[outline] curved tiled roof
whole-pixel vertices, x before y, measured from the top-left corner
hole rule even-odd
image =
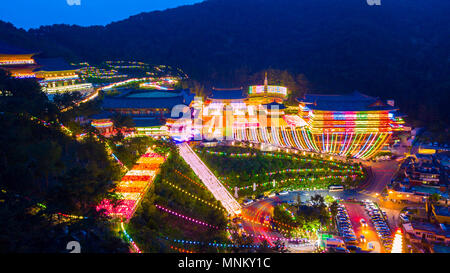
[[[334,111],[370,111],[393,110],[398,109],[383,102],[378,98],[372,97],[355,91],[354,93],[343,95],[331,95],[311,94],[307,94],[302,98],[298,98],[296,99],[298,102],[307,104],[307,107],[313,110]]]
[[[244,93],[242,88],[238,88],[224,89],[213,88],[212,91],[211,95],[208,96],[209,99],[216,100],[239,100],[244,99],[247,97]]]
[[[137,109],[154,108],[167,108],[172,109],[173,106],[180,104],[185,104],[185,100],[184,100],[183,96],[176,96],[178,97],[162,98],[109,98],[111,97],[104,98],[102,106],[106,109],[120,109],[133,108]]]
[[[165,124],[165,123],[162,119],[154,118],[133,118],[134,124],[135,122],[135,127],[146,127],[161,126]]]
[[[193,99],[194,94],[191,94],[189,90],[184,90],[168,91],[170,94],[170,96],[164,96],[158,97],[154,96],[144,97],[128,97],[129,95],[139,93],[143,93],[145,92],[150,93],[155,92],[159,94],[164,93],[160,91],[151,91],[131,90],[127,90],[126,93],[115,97],[105,97],[103,100],[102,107],[105,109],[137,109],[160,108],[164,108],[171,109],[177,105],[189,105]]]
[[[71,70],[75,70],[79,68],[80,67],[74,66],[73,66],[68,63],[62,58],[36,58],[35,60],[37,64],[39,64],[41,67],[35,70],[38,71],[58,71]]]

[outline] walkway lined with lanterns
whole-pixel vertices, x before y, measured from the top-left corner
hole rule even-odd
[[[126,173],[116,187],[115,192],[121,195],[121,203],[115,207],[110,200],[104,199],[98,206],[96,210],[105,209],[107,214],[113,216],[124,218],[128,220],[131,218],[140,202],[149,188],[153,181],[159,171],[160,167],[167,158],[154,152],[149,148],[146,153],[142,155],[133,168]]]
[[[228,213],[232,215],[239,215],[241,212],[241,207],[240,205],[220,182],[217,178],[209,169],[191,148],[187,143],[183,143],[178,146],[180,154],[183,158],[189,165],[197,176],[198,176],[208,189],[212,193],[216,200],[220,201]]]

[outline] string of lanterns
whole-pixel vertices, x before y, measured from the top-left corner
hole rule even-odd
[[[226,243],[208,242],[196,241],[188,240],[184,240],[170,239],[167,237],[165,238],[168,240],[170,240],[176,243],[184,244],[197,245],[208,246],[212,247],[231,248],[258,248],[261,246],[257,245],[246,245],[234,244]]]
[[[194,251],[190,251],[182,248],[178,248],[171,245],[170,248],[177,251],[181,253],[195,253]]]
[[[199,225],[201,225],[209,227],[216,229],[221,229],[217,226],[215,226],[199,220],[182,214],[172,210],[166,208],[155,203],[155,207],[170,214],[174,215],[185,220],[190,221]],[[247,221],[252,223],[261,225],[270,228],[271,226],[267,224],[258,222],[255,220],[249,218],[243,217],[243,219]],[[274,228],[277,230],[281,232],[289,233],[289,231],[281,228]],[[272,237],[274,240],[283,239],[282,237]],[[229,232],[233,232],[229,229],[228,230]]]
[[[173,170],[176,171],[174,172],[181,176],[185,178],[189,181],[198,186],[204,189],[208,189],[205,186],[197,182],[183,174],[177,170]]]
[[[289,233],[291,231],[282,228],[276,227],[272,227],[271,225],[264,223],[259,222],[253,219],[243,216],[242,215],[242,219],[246,220],[244,221],[250,222],[254,224],[258,224],[268,228],[273,228],[281,232]],[[294,229],[296,227],[291,227],[293,226],[286,225],[286,226]]]
[[[202,150],[197,149],[196,152],[205,152],[209,154],[222,156],[235,157],[255,157],[259,155],[270,157],[288,159],[306,162],[314,162],[324,164],[329,164],[335,166],[339,166],[345,168],[349,168],[353,169],[357,168],[357,167],[347,164],[340,164],[336,162],[332,161],[328,161],[317,159],[300,157],[289,155],[277,153],[270,153],[266,152],[256,153],[235,153],[219,152],[213,151],[206,149],[202,151]]]
[[[298,237],[289,238],[273,236],[259,235],[251,233],[246,232],[242,232],[243,235],[256,238],[263,239],[269,239],[275,241],[279,240],[280,241],[302,241],[307,240],[306,238]],[[226,230],[230,233],[239,234],[239,232],[230,229]]]
[[[154,205],[159,209],[168,213],[176,216],[191,222],[208,227],[216,229],[219,229],[219,227],[214,225],[209,224],[205,222],[187,216],[177,212],[171,210],[157,204]]]
[[[276,181],[275,182],[281,184],[287,182],[295,181],[306,182],[311,182],[316,180],[335,179],[340,179],[344,178],[345,179],[349,177],[356,177],[354,176],[348,176],[344,175],[346,176],[327,176],[315,178],[314,177],[304,178],[292,178]],[[269,181],[263,183],[255,184],[256,187],[265,186],[273,183],[273,181]],[[253,185],[249,185],[247,186],[237,187],[238,190],[242,190],[249,189],[253,187]],[[223,184],[231,190],[235,189],[234,188],[226,183],[226,182],[222,180]]]
[[[296,220],[296,217],[295,217],[293,212],[292,212],[283,205],[280,205],[281,208],[288,213],[291,217],[291,219]]]
[[[326,170],[323,168],[318,168],[316,169],[290,169],[282,170],[278,171],[268,172],[261,174],[261,175],[271,176],[276,174],[291,173],[311,172],[320,172],[327,171],[337,173],[348,173],[353,171],[351,170],[334,170],[332,169]],[[231,179],[229,178],[231,177],[220,177],[220,179],[227,180]],[[362,174],[362,171],[357,171],[355,172],[352,173],[358,173]],[[260,174],[254,174],[255,177],[258,177]],[[234,176],[239,179],[240,175],[239,175]]]
[[[122,231],[126,238],[129,243],[130,241],[130,243],[135,251],[135,252],[139,253],[143,253],[142,252],[136,244],[131,237],[127,232],[124,226],[123,221],[121,218],[121,227]]]
[[[194,199],[203,203],[211,207],[222,211],[227,211],[223,208],[218,206],[195,195],[190,193],[176,185],[172,183],[167,181],[168,180],[163,180],[163,182],[167,184],[173,188],[189,196]]]

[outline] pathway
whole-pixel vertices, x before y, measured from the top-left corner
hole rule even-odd
[[[211,193],[212,193],[216,200],[220,201],[228,213],[232,215],[237,215],[241,214],[241,206],[231,194],[227,190],[217,178],[209,169],[191,148],[187,143],[183,143],[178,145],[180,154],[192,169],[194,172],[201,180]]]

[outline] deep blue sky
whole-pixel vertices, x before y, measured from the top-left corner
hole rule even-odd
[[[49,25],[57,23],[76,24],[84,26],[93,25],[104,25],[114,21],[122,20],[138,13],[165,9],[200,2],[203,0],[2,0],[0,6],[0,20],[10,22],[17,27],[28,29],[29,28],[36,28],[42,25]],[[80,1],[80,5],[75,4]],[[73,6],[68,4],[73,2]]]

